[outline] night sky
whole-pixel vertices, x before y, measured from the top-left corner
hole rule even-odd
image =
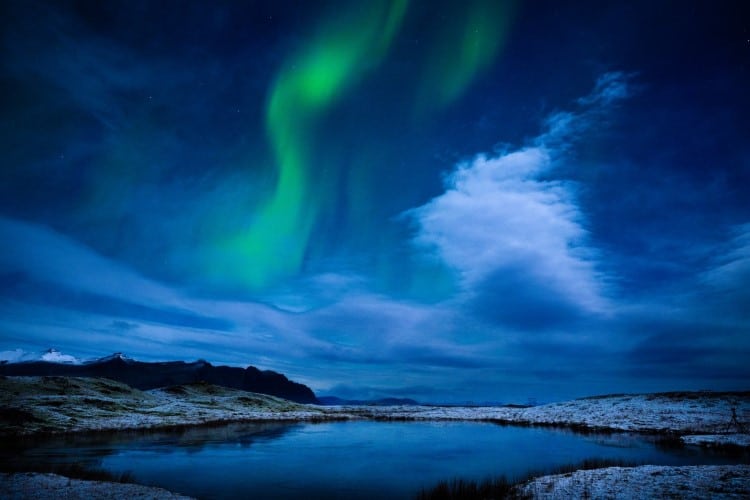
[[[600,393],[689,389],[746,389],[750,388],[750,8],[740,1],[356,1],[5,1],[0,4],[0,347],[6,359],[52,347],[83,360],[119,351],[141,360],[193,360],[277,370],[323,394],[354,398],[401,396],[427,401],[546,401]]]

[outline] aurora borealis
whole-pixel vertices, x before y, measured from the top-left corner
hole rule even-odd
[[[226,275],[239,277],[243,284],[253,287],[265,286],[277,278],[291,276],[299,272],[314,223],[320,211],[321,198],[331,193],[316,193],[310,185],[314,167],[308,159],[308,149],[312,147],[311,131],[316,125],[316,116],[323,112],[364,72],[382,58],[401,22],[406,8],[406,1],[388,2],[374,2],[362,13],[323,29],[319,38],[314,38],[299,56],[287,63],[273,84],[267,106],[266,125],[272,144],[278,172],[278,178],[272,195],[253,216],[248,230],[232,238],[224,253],[213,256],[208,265],[214,268],[216,260],[231,264]]]
[[[327,184],[316,184],[315,178],[326,177],[315,171],[313,152],[315,148],[314,130],[322,116],[355,84],[377,68],[399,30],[408,7],[406,0],[388,2],[378,1],[344,8],[345,14],[326,19],[302,49],[284,62],[269,91],[265,123],[278,173],[272,193],[251,216],[248,226],[219,244],[217,253],[211,254],[206,263],[211,272],[221,272],[220,280],[235,279],[240,285],[256,288],[266,286],[281,278],[293,276],[301,270],[311,233],[319,220],[334,217],[324,209],[326,202],[339,196]],[[430,102],[429,107],[439,107],[460,96],[479,70],[493,59],[508,20],[510,2],[489,2],[484,0],[453,8],[464,20],[458,22],[458,30],[447,19],[440,23],[456,32],[440,38],[441,50],[439,56],[427,61],[423,81],[427,83],[421,90],[425,96],[416,102]],[[337,172],[331,181],[336,184],[344,172]],[[457,67],[449,67],[448,60],[458,61]]]
[[[274,369],[311,386],[317,393],[356,398],[406,396],[426,401],[558,399],[601,392],[748,387],[750,344],[750,147],[746,138],[750,129],[750,33],[737,2],[571,2],[366,0],[361,2],[3,1],[2,6],[2,164],[0,192],[0,349],[6,357],[53,347],[82,359],[119,350],[139,359],[197,359]]]

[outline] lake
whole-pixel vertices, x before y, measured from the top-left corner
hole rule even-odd
[[[502,426],[489,423],[453,422],[403,422],[393,423],[359,421],[309,424],[233,424],[220,427],[190,429],[180,432],[128,433],[68,437],[39,442],[25,449],[0,451],[0,460],[17,463],[78,464],[119,474],[130,471],[138,482],[201,498],[212,499],[246,497],[265,498],[413,498],[421,489],[431,487],[440,481],[459,477],[479,480],[500,475],[520,477],[531,471],[548,471],[555,467],[594,458],[616,459],[640,463],[675,465],[737,463],[736,459],[690,447],[677,449],[660,447],[649,437],[626,434],[577,434],[569,431],[545,428]]]

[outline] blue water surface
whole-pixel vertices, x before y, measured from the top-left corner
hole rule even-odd
[[[612,459],[651,464],[708,464],[733,463],[733,458],[705,452],[697,448],[667,448],[656,446],[652,438],[627,434],[583,435],[563,430],[545,428],[502,426],[489,423],[449,422],[404,422],[392,423],[360,421],[310,424],[234,424],[221,427],[191,429],[181,432],[144,434],[135,433],[51,441],[25,450],[21,459],[63,463],[79,463],[118,474],[130,471],[138,482],[205,499],[246,498],[412,498],[423,488],[433,487],[438,481],[459,478],[480,480],[501,475],[511,479],[524,476],[532,471],[545,472],[562,465],[578,463],[586,459]]]

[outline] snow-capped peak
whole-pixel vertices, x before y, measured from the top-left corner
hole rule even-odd
[[[116,360],[121,360],[126,362],[130,362],[134,361],[134,360],[121,352],[116,352],[108,356],[89,361],[89,363],[99,363],[111,361]]]

